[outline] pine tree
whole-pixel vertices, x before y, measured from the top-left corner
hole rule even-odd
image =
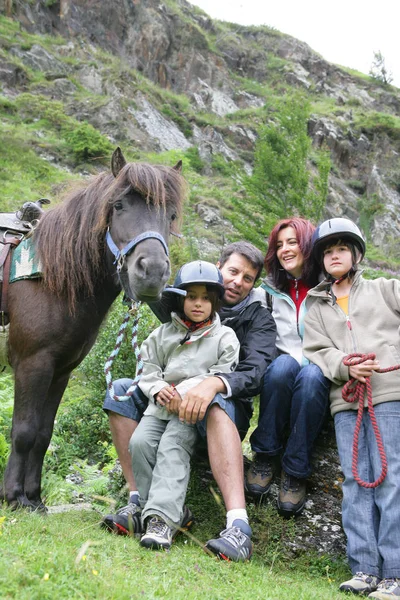
[[[385,85],[389,85],[393,80],[392,73],[386,69],[385,59],[380,51],[375,51],[373,61],[369,73],[370,76],[379,81]]]
[[[293,96],[283,100],[275,113],[273,121],[269,121],[260,127],[255,150],[255,161],[253,173],[246,181],[246,188],[251,198],[265,211],[272,213],[280,219],[295,214],[317,221],[321,217],[328,191],[328,179],[330,168],[329,152],[312,151],[312,142],[307,132],[307,126],[310,115],[310,105],[303,96]],[[309,169],[311,154],[318,174],[312,176]]]

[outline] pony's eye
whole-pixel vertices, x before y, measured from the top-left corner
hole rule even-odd
[[[123,206],[122,202],[116,202],[114,205],[115,210],[118,211],[122,210]]]
[[[174,221],[177,217],[177,215],[176,214],[172,214],[171,217],[171,221]]]

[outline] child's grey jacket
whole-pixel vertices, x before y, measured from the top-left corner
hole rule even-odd
[[[144,414],[156,416],[161,419],[168,420],[174,417],[165,408],[155,404],[154,397],[162,388],[173,384],[182,397],[193,387],[206,378],[217,373],[228,373],[234,369],[238,361],[240,348],[238,339],[232,329],[221,324],[218,314],[211,324],[195,331],[185,343],[179,344],[187,333],[188,328],[176,313],[172,313],[172,321],[162,325],[152,332],[142,345],[141,350],[144,367],[142,376],[138,385],[142,391],[149,399],[149,405]]]
[[[305,319],[305,327],[303,351],[308,359],[319,366],[326,377],[332,381],[330,397],[332,415],[340,411],[358,408],[358,403],[347,403],[342,398],[342,386],[350,379],[348,367],[343,364],[343,359],[348,353],[374,353],[382,368],[400,364],[400,280],[380,278],[375,280],[365,280],[359,271],[355,276],[349,295],[349,313],[348,318],[338,305],[333,303],[329,283],[324,281],[308,292],[307,300],[308,312]],[[400,370],[382,374],[374,373],[371,377],[372,391],[374,404],[390,401],[400,401]]]

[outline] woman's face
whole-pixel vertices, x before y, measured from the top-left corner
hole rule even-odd
[[[278,233],[277,242],[277,248],[276,252],[278,260],[284,270],[288,272],[293,277],[297,279],[301,277],[304,262],[304,258],[299,246],[295,229],[291,227],[285,227]]]

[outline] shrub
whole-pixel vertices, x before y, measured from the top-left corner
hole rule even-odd
[[[199,173],[201,173],[204,167],[204,163],[200,157],[198,148],[194,146],[192,146],[185,151],[185,156],[188,158],[190,166],[193,170]]]
[[[108,158],[113,149],[112,143],[91,125],[85,121],[72,128],[69,125],[65,132],[64,136],[70,151],[78,161],[86,161],[93,158],[104,157]]]

